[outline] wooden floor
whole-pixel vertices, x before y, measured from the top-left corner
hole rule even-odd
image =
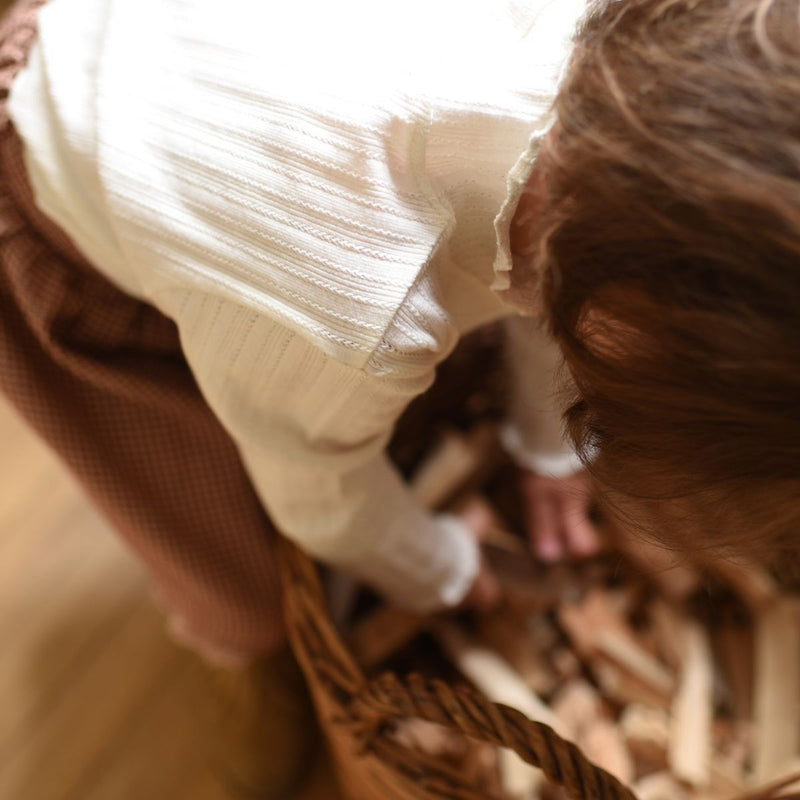
[[[88,504],[57,461],[0,400],[0,661],[0,800],[234,800],[223,789],[206,763],[207,732],[196,716],[204,697],[200,662],[191,654],[173,645],[165,635],[160,614],[149,599],[143,574],[114,535]],[[337,796],[326,764],[321,764],[303,800],[331,800]]]

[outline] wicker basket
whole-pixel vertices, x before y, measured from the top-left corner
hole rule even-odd
[[[387,724],[397,719],[416,717],[435,722],[478,739],[512,748],[526,761],[542,769],[550,781],[564,787],[573,797],[588,800],[634,800],[634,795],[615,778],[589,762],[574,745],[560,738],[546,725],[532,722],[513,709],[492,703],[476,692],[451,689],[441,682],[428,682],[415,675],[402,679],[388,673],[372,681],[367,680],[328,619],[320,579],[314,563],[292,545],[284,541],[281,554],[285,589],[285,612],[292,645],[309,683],[322,726],[329,742],[343,788],[350,800],[488,800],[465,782],[459,772],[399,744],[385,734]]]
[[[293,545],[283,540],[281,544],[286,619],[292,645],[305,674],[338,771],[340,783],[349,800],[498,800],[475,790],[458,771],[418,751],[402,746],[387,734],[388,725],[400,719],[421,718],[483,741],[511,748],[527,762],[542,769],[550,782],[563,787],[574,800],[636,800],[635,795],[610,774],[589,762],[575,745],[563,739],[545,724],[533,722],[514,709],[491,702],[475,691],[453,690],[442,682],[425,680],[413,674],[403,678],[387,673],[370,682],[363,674],[329,620],[317,566]],[[800,781],[797,773],[737,800],[800,800],[800,792],[791,788]]]

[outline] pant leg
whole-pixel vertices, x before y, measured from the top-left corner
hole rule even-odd
[[[4,98],[33,38],[37,0],[26,0],[15,7],[0,28],[0,389],[36,432],[53,448],[148,571],[156,594],[167,609],[176,633],[207,653],[246,658],[272,649],[283,637],[274,549],[275,533],[251,486],[233,444],[204,401],[183,358],[175,326],[152,307],[122,293],[85,262],[65,235],[36,209],[24,170],[22,145],[7,117]]]

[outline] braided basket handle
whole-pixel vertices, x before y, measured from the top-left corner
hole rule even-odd
[[[427,681],[414,673],[402,680],[392,673],[385,673],[369,683],[351,702],[351,708],[361,717],[378,716],[385,719],[392,716],[415,717],[439,724],[475,739],[512,749],[526,762],[541,769],[551,782],[562,787],[576,800],[636,800],[635,795],[614,776],[589,761],[574,744],[563,739],[545,724],[532,721],[515,709],[490,701],[478,692],[462,689],[453,689],[440,681]]]

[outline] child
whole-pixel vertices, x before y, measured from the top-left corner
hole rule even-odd
[[[47,301],[54,353],[45,358],[62,367],[62,347],[83,360],[63,387],[49,374],[45,386],[19,388],[16,370],[32,371],[30,344],[16,341],[14,357],[22,363],[4,380],[23,410],[45,403],[33,419],[66,458],[149,567],[177,634],[212,657],[244,660],[271,648],[280,634],[267,520],[260,517],[253,489],[277,528],[317,557],[361,577],[402,606],[423,610],[460,603],[475,583],[479,565],[477,544],[465,521],[444,514],[435,518],[417,506],[382,452],[395,421],[408,402],[432,383],[435,368],[463,332],[512,313],[497,293],[510,270],[509,224],[548,119],[549,107],[582,1],[569,5],[540,3],[498,11],[487,1],[462,14],[453,1],[427,5],[422,27],[411,4],[389,10],[367,2],[315,4],[313,26],[303,3],[256,9],[244,0],[225,11],[202,2],[132,3],[121,0],[51,0],[38,14],[38,41],[12,87],[9,109],[41,222],[68,236],[81,264],[35,277],[28,264],[14,283],[60,293]],[[533,324],[512,337],[525,355],[507,441],[538,472],[557,477],[572,475],[579,463],[561,439],[560,412],[550,407],[557,350]],[[563,526],[556,494],[543,541],[544,555],[557,556]],[[444,56],[441,33],[455,16],[461,26]],[[571,538],[584,551],[594,543],[581,520]],[[42,297],[33,297],[31,316],[42,317]],[[486,50],[476,57],[475,36]]]
[[[365,2],[210,5],[200,0],[52,0],[38,15],[39,34],[24,71],[37,3],[22,3],[7,21],[3,46],[10,97],[0,156],[5,176],[1,372],[4,390],[68,463],[148,567],[177,633],[210,656],[241,661],[275,648],[281,637],[271,553],[271,524],[317,557],[352,573],[407,607],[425,610],[493,594],[476,547],[481,521],[429,514],[417,507],[382,452],[395,421],[407,403],[431,383],[436,366],[466,331],[519,311],[534,319],[510,322],[514,392],[504,439],[521,464],[534,544],[544,559],[595,548],[578,459],[562,439],[553,381],[561,356],[537,320],[548,320],[578,388],[568,414],[569,430],[615,509],[638,524],[677,536],[692,526],[694,545],[761,543],[792,548],[798,513],[798,321],[800,37],[797,0],[609,0],[597,3],[571,44],[585,2]]]

